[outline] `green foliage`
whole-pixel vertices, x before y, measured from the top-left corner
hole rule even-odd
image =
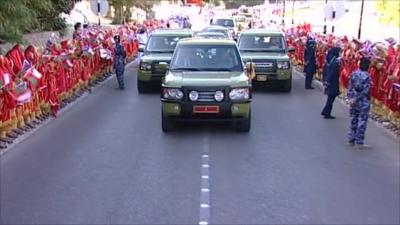
[[[64,20],[59,17],[61,13],[69,13],[73,8],[75,4],[78,0],[0,0],[0,41],[22,42],[22,35],[27,32],[47,30],[61,30],[66,28],[66,24]]]

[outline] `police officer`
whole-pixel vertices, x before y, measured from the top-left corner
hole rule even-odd
[[[124,82],[124,77],[125,63],[126,53],[123,46],[120,41],[120,37],[119,35],[115,35],[114,38],[116,45],[114,62],[114,66],[116,73],[118,83],[119,87],[121,90],[125,89]]]
[[[370,75],[368,71],[370,65],[370,61],[367,57],[362,57],[359,64],[359,69],[352,74],[350,80],[348,90],[348,95],[350,106],[350,113],[351,121],[350,130],[348,134],[348,140],[349,144],[356,147],[360,149],[366,148],[370,147],[364,144],[365,133],[367,125],[370,108],[370,96],[371,80]]]
[[[323,70],[323,77],[325,89],[325,93],[327,96],[327,100],[325,106],[320,114],[326,119],[336,119],[331,114],[333,103],[336,97],[340,94],[339,89],[340,62],[339,56],[341,51],[341,47],[332,47],[328,52],[326,59],[326,63]]]
[[[316,43],[315,40],[310,37],[307,40],[306,44],[306,48],[304,54],[304,63],[305,61],[304,71],[306,76],[305,81],[305,89],[315,89],[312,87],[312,83],[313,77],[316,72],[316,60],[315,47]]]

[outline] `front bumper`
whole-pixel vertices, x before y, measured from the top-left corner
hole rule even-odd
[[[177,101],[167,100],[162,99],[162,111],[164,116],[170,118],[168,119],[183,121],[201,121],[205,120],[210,121],[236,121],[245,119],[249,117],[250,111],[250,100],[246,101],[238,102],[223,102],[219,103],[213,102],[214,103]],[[194,113],[193,109],[195,105],[219,106],[219,113]]]
[[[165,74],[155,74],[150,71],[145,71],[139,70],[138,73],[138,80],[143,82],[147,82],[157,84],[161,84],[162,82],[162,80],[165,76]]]

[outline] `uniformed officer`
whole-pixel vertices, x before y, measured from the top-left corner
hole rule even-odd
[[[118,83],[119,87],[121,90],[125,89],[124,81],[124,77],[125,63],[126,53],[123,46],[120,41],[120,37],[119,35],[115,35],[114,38],[116,45],[115,55],[114,62],[114,66],[116,73]]]
[[[340,94],[339,89],[340,62],[340,57],[341,47],[332,47],[328,52],[326,59],[326,63],[324,67],[323,73],[323,77],[325,89],[325,93],[327,96],[327,100],[325,106],[320,114],[323,115],[325,119],[336,119],[331,114],[332,109],[335,98]]]
[[[350,106],[350,113],[351,121],[350,130],[348,134],[348,140],[349,144],[358,148],[367,148],[370,147],[364,144],[365,133],[367,125],[370,108],[370,97],[371,79],[368,70],[371,62],[367,57],[362,57],[359,64],[359,69],[354,72],[351,76],[348,89],[348,95]]]
[[[306,75],[305,82],[305,89],[313,89],[312,84],[313,77],[316,72],[316,60],[315,47],[316,43],[315,40],[310,37],[307,40],[304,55],[304,63],[305,63],[304,67],[305,77]]]

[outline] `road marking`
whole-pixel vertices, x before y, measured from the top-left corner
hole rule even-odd
[[[206,131],[204,131],[203,138],[202,152],[201,159],[201,171],[200,194],[200,208],[199,221],[199,225],[208,225],[210,221],[210,206],[211,208],[210,201],[210,169],[209,140]]]

